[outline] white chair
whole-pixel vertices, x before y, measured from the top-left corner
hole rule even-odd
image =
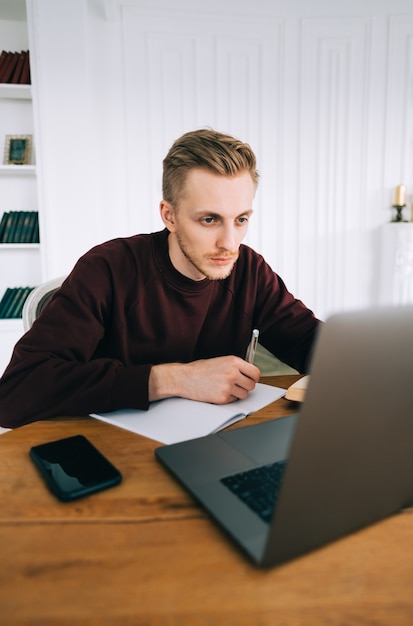
[[[60,287],[63,281],[66,277],[62,276],[48,281],[33,289],[25,301],[22,312],[23,326],[25,332],[30,329],[35,319],[38,317],[45,306],[49,301],[53,295]]]
[[[66,276],[64,276],[47,281],[32,290],[24,303],[22,313],[24,332],[30,329],[34,321],[40,314],[42,310],[49,301],[54,293],[58,290]],[[0,435],[1,435],[9,431],[10,429],[0,427]]]

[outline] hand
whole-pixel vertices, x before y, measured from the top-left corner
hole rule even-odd
[[[236,356],[226,356],[196,361],[184,364],[177,363],[157,365],[152,367],[149,379],[149,400],[153,401],[168,397],[176,396],[199,401],[217,404],[226,404],[236,400],[246,398],[254,388],[260,377],[260,370],[255,366]]]

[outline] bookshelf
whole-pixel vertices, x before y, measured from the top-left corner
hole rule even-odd
[[[4,213],[15,212],[38,212],[38,200],[35,157],[34,129],[31,85],[27,85],[0,83],[0,222]],[[42,282],[41,243],[0,243],[0,301],[8,288],[23,287],[34,287]],[[26,165],[4,164],[4,157],[7,135],[31,135],[33,140],[31,163]],[[23,333],[23,324],[21,319],[0,319],[0,375],[8,362],[14,345]],[[22,46],[21,38],[14,47],[18,51]],[[7,47],[12,48],[10,40]]]

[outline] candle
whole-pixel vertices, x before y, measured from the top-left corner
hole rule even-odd
[[[406,203],[406,187],[402,184],[401,184],[396,187],[394,205],[397,206],[404,206]]]

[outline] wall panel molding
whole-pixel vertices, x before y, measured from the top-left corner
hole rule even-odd
[[[301,30],[300,192],[297,247],[300,255],[300,267],[298,289],[303,298],[316,310],[326,313],[343,306],[344,301],[349,302],[355,292],[355,281],[362,279],[360,272],[362,250],[357,234],[367,226],[363,200],[366,195],[366,172],[368,92],[371,49],[371,22],[365,18],[348,18],[342,21],[324,18],[303,20]]]
[[[137,213],[135,200],[139,187],[145,194],[144,206],[154,206],[159,203],[161,188],[161,162],[172,142],[182,133],[197,127],[210,126],[235,135],[252,144],[260,163],[265,163],[267,154],[271,154],[271,178],[282,180],[282,144],[279,140],[282,131],[280,106],[281,92],[280,48],[282,44],[282,24],[279,20],[249,16],[237,16],[234,29],[234,15],[221,15],[218,21],[216,15],[185,12],[185,16],[169,11],[156,11],[156,24],[151,11],[125,6],[123,11],[124,52],[125,58],[125,97],[128,132],[129,188],[131,229],[148,230],[159,227],[160,222],[154,214]],[[256,209],[248,239],[250,244],[261,248],[265,247],[265,233],[272,227],[273,217],[265,214],[261,204],[275,194],[266,182],[257,194]],[[144,151],[136,150],[137,144],[145,147]]]
[[[389,21],[388,87],[387,98],[386,143],[385,151],[386,155],[386,186],[391,189],[402,181],[407,187],[409,203],[413,202],[413,16],[392,16]],[[393,199],[389,197],[390,204]]]
[[[216,15],[194,10],[176,14],[169,10],[124,6],[123,11],[125,70],[125,100],[128,137],[129,188],[128,193],[131,230],[152,230],[162,224],[152,209],[158,204],[161,192],[160,162],[173,140],[188,129],[208,125],[235,134],[250,142],[257,153],[261,180],[247,242],[259,250],[298,296],[323,316],[335,310],[364,304],[370,297],[371,248],[369,206],[371,169],[383,171],[382,155],[368,154],[371,138],[371,88],[377,79],[372,69],[374,31],[376,24],[374,17],[317,17]],[[138,195],[143,200],[140,212],[135,209]],[[146,147],[143,151],[136,150],[137,144]]]
[[[261,180],[247,242],[262,253],[295,295],[324,317],[333,312],[377,303],[381,273],[380,226],[390,221],[395,186],[403,181],[407,188],[409,205],[413,200],[413,6],[410,0],[383,0],[373,3],[361,0],[333,3],[329,0],[298,0],[293,3],[275,0],[211,0],[207,6],[188,0],[60,0],[58,9],[55,0],[29,0],[33,50],[33,69],[38,79],[33,87],[37,112],[36,147],[42,191],[40,201],[45,221],[47,275],[64,274],[83,251],[105,238],[162,228],[157,208],[161,197],[161,162],[174,139],[189,129],[209,125],[234,134],[251,143],[257,154]]]

